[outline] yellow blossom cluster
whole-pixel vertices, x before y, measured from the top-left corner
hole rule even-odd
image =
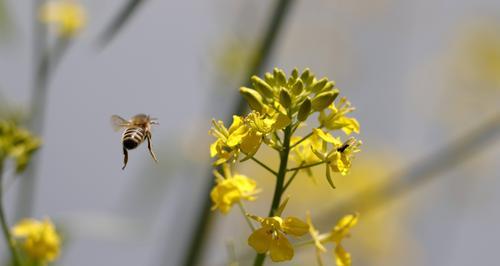
[[[53,224],[50,219],[46,218],[42,222],[34,219],[24,219],[22,220],[12,228],[12,234],[16,239],[20,240],[22,249],[32,261],[40,263],[36,265],[43,265],[48,262],[54,261],[58,257],[60,252],[61,240]]]
[[[270,255],[271,260],[277,262],[291,260],[294,255],[294,247],[287,236],[300,237],[310,232],[318,248],[322,247],[321,242],[331,241],[336,244],[335,254],[338,265],[350,265],[350,254],[345,251],[340,243],[357,220],[357,216],[347,222],[346,218],[341,220],[327,238],[316,239],[319,235],[312,225],[309,218],[307,223],[294,216],[282,218],[281,214],[286,206],[288,199],[281,201],[283,194],[300,171],[306,171],[311,175],[311,167],[325,165],[326,172],[325,176],[330,186],[335,187],[331,176],[331,172],[347,175],[351,166],[355,153],[359,152],[360,141],[349,135],[361,131],[357,119],[346,116],[355,110],[344,96],[335,102],[340,92],[333,81],[324,78],[318,79],[307,69],[300,73],[295,68],[289,77],[281,70],[275,68],[272,73],[266,73],[263,79],[253,75],[251,88],[241,87],[239,91],[246,101],[251,110],[248,114],[242,116],[234,115],[230,126],[226,127],[222,121],[213,120],[210,134],[216,138],[210,147],[210,156],[215,157],[214,166],[222,168],[223,174],[215,170],[216,184],[211,193],[213,210],[218,209],[224,214],[228,213],[237,202],[252,231],[247,242],[258,254],[254,265],[262,265],[266,255]],[[251,159],[276,176],[276,186],[269,214],[263,217],[249,214],[244,209],[243,200],[253,201],[258,190],[256,182],[251,178],[238,174],[231,174],[230,168],[236,164]],[[258,150],[263,144],[278,152],[280,160],[279,170],[274,170],[256,157]],[[297,136],[298,129],[307,128],[306,122],[311,117],[317,117],[318,126],[312,128],[309,134]],[[332,135],[332,131],[342,131],[349,136],[345,141]],[[253,224],[256,221],[261,225],[257,230]],[[295,163],[296,167],[290,167],[289,160]]]
[[[85,26],[86,22],[86,16],[85,9],[75,0],[53,0],[48,2],[41,7],[39,16],[41,21],[45,23],[53,24],[56,28],[58,35],[65,38],[73,37],[75,35]]]
[[[32,155],[41,145],[41,140],[33,135],[28,131],[19,127],[15,122],[7,120],[2,120],[0,123],[0,159],[2,162],[9,157],[15,161],[16,165],[16,172],[20,172],[25,169]]]

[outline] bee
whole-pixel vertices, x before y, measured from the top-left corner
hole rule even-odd
[[[115,130],[118,130],[122,128],[126,128],[125,129],[122,135],[122,141],[124,158],[123,162],[124,162],[122,169],[125,169],[128,161],[128,150],[134,149],[140,145],[146,139],[148,144],[148,149],[151,155],[155,162],[158,162],[157,158],[155,154],[152,149],[151,142],[152,137],[151,130],[151,125],[157,125],[158,123],[156,118],[152,118],[148,115],[142,114],[134,115],[130,120],[126,120],[118,115],[113,115],[111,118],[111,122]]]

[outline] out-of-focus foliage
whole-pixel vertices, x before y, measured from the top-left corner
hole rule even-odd
[[[7,120],[0,120],[0,160],[4,160],[7,158],[11,158],[15,161],[16,167],[16,172],[22,172],[26,167],[30,160],[32,155],[41,145],[41,140],[33,135],[28,131],[18,126],[15,122]]]
[[[41,7],[40,12],[40,20],[45,23],[53,24],[57,33],[61,37],[68,38],[72,37],[77,34],[85,27],[87,18],[85,10],[82,5],[79,4],[77,0],[51,0]]]
[[[58,258],[60,252],[61,240],[51,220],[47,218],[41,221],[33,219],[23,219],[12,228],[12,234],[21,245],[22,249],[25,253],[35,265],[46,265],[47,262],[51,262]]]

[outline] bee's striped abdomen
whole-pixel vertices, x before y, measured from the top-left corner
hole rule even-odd
[[[129,149],[133,149],[137,147],[138,145],[144,141],[145,135],[144,129],[140,127],[132,127],[125,130],[122,137],[122,140],[124,148]]]

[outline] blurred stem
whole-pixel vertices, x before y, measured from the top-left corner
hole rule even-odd
[[[48,93],[48,83],[52,73],[67,49],[70,43],[69,39],[63,37],[57,38],[53,46],[48,48],[46,45],[46,26],[42,24],[38,21],[38,13],[36,13],[35,22],[35,38],[34,42],[35,52],[34,59],[35,63],[33,89],[31,100],[31,108],[28,123],[29,129],[35,134],[42,136],[45,121],[45,117]],[[38,169],[39,159],[37,154],[33,156],[32,162],[28,167],[23,177],[20,181],[15,217],[18,219],[30,215],[33,211],[34,199],[36,195],[36,174]],[[38,7],[44,4],[43,0],[39,0],[35,8],[38,12]]]
[[[273,170],[265,164],[259,160],[252,156],[253,157],[250,157],[252,160],[264,168],[275,176],[276,176],[279,174]]]
[[[256,56],[249,66],[248,71],[244,77],[244,85],[251,86],[249,78],[253,75],[262,73],[270,54],[279,32],[282,26],[286,16],[290,9],[294,0],[278,0],[274,9],[270,17],[270,21],[267,27],[261,43],[257,51]],[[197,212],[198,216],[193,220],[197,221],[190,237],[190,241],[186,250],[183,261],[181,265],[190,266],[196,266],[204,243],[206,238],[207,229],[211,222],[211,207],[210,192],[214,185],[215,180],[212,176],[212,168],[207,171],[208,174],[206,178],[207,182],[201,193],[205,194],[199,204],[200,208]],[[246,108],[246,103],[243,98],[238,94],[232,111],[224,121],[229,124],[233,114],[242,114]]]
[[[255,228],[252,222],[247,215],[248,213],[245,208],[242,202],[240,201],[238,201],[238,205],[245,219],[249,226],[252,231],[255,231]]]
[[[117,15],[113,18],[109,25],[100,36],[98,40],[98,45],[103,48],[110,42],[129,20],[137,9],[147,0],[128,0],[119,11]]]
[[[283,192],[286,191],[286,190],[289,186],[300,171],[300,169],[297,169],[292,175],[289,179],[285,184],[283,190]],[[304,163],[303,161],[299,167],[301,167]]]
[[[305,136],[301,139],[293,144],[291,147],[291,149],[292,149],[298,145],[302,142],[304,141],[313,135],[313,132],[311,132]]]
[[[303,165],[301,166],[288,169],[287,171],[295,171],[303,169],[312,167],[325,163],[324,161],[319,161],[321,162],[311,163],[313,164]]]
[[[280,155],[280,164],[278,174],[276,179],[276,183],[273,198],[269,212],[268,217],[273,217],[279,207],[281,200],[285,187],[284,185],[287,171],[287,166],[289,157],[290,147],[290,143],[292,132],[292,125],[287,126],[284,131],[283,149]],[[259,266],[263,265],[264,261],[265,261],[266,253],[257,254],[254,261],[254,266]]]
[[[336,207],[320,216],[316,219],[318,223],[323,223],[329,221],[333,216],[346,214],[355,210],[364,214],[400,197],[439,177],[444,172],[459,164],[467,159],[472,157],[489,145],[500,135],[500,113],[496,113],[492,118],[488,119],[475,128],[453,142],[419,161],[388,178],[387,183],[361,191],[348,200],[343,202],[339,202]],[[380,195],[385,195],[381,200]]]
[[[12,265],[16,266],[20,266],[21,264],[19,255],[16,249],[14,241],[10,233],[9,226],[8,226],[4,211],[4,206],[3,197],[4,199],[3,190],[3,171],[4,157],[0,158],[0,221],[4,237],[11,254],[12,264]]]

